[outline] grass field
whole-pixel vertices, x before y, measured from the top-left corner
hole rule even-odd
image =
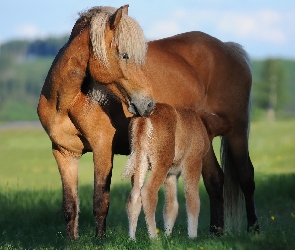
[[[80,216],[80,237],[78,241],[70,241],[65,238],[65,226],[61,206],[62,197],[61,188],[61,182],[55,161],[51,153],[51,144],[43,129],[12,129],[0,130],[0,249],[169,249],[295,249],[295,120],[289,120],[272,123],[261,122],[252,124],[250,139],[250,151],[255,168],[256,190],[255,194],[261,229],[261,233],[257,235],[247,234],[244,226],[242,232],[232,232],[218,238],[209,235],[209,202],[204,186],[200,183],[201,205],[201,211],[199,219],[199,234],[197,239],[191,240],[187,239],[185,205],[182,182],[179,186],[179,200],[180,206],[179,215],[172,236],[167,238],[163,233],[162,209],[163,205],[163,191],[159,193],[159,203],[156,216],[159,233],[159,240],[149,241],[142,213],[139,220],[136,242],[130,241],[128,237],[128,224],[125,206],[131,187],[128,180],[121,180],[120,176],[127,158],[122,156],[116,156],[111,189],[111,201],[107,224],[107,238],[103,240],[94,239],[94,222],[92,214],[93,176],[92,155],[88,154],[82,157],[79,170]],[[219,139],[215,143],[218,148]]]

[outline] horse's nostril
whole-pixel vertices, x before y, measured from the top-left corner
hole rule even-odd
[[[151,101],[149,101],[147,106],[149,107],[147,108],[152,108],[153,106],[153,102]]]
[[[136,116],[146,116],[150,115],[153,111],[155,106],[155,102],[151,99],[150,98],[147,98],[143,99],[139,99],[141,100],[133,99],[134,100],[130,101],[130,104],[128,108],[129,112],[130,112]]]
[[[154,109],[155,105],[155,104],[153,100],[148,100],[146,107],[145,116],[147,116],[151,114]]]

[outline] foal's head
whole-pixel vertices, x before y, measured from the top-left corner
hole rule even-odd
[[[97,81],[107,86],[122,101],[126,103],[130,112],[136,115],[147,116],[153,111],[155,104],[152,98],[151,90],[142,69],[144,65],[147,48],[147,44],[141,28],[135,20],[128,16],[128,4],[117,9],[109,7],[95,7],[87,11],[80,14],[80,20],[86,19],[90,22],[88,24],[90,40],[90,56],[88,65],[88,69],[92,77]]]

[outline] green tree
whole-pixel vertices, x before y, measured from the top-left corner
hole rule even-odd
[[[261,72],[261,76],[260,80],[254,83],[254,92],[255,94],[253,100],[255,106],[266,111],[267,115],[267,119],[270,121],[274,121],[276,118],[276,112],[281,110],[287,102],[287,96],[285,74],[286,76],[285,70],[281,61],[277,59],[268,59],[263,62]]]

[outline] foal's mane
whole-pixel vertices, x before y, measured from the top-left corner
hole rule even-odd
[[[129,61],[133,62],[137,65],[141,65],[145,60],[147,45],[143,32],[141,28],[137,22],[126,14],[124,12],[120,21],[117,27],[116,27],[112,43],[112,47],[113,46],[117,47],[119,54],[127,53],[129,57]],[[106,26],[111,16],[117,10],[112,7],[94,7],[86,11],[79,13],[80,18],[87,18],[90,22],[90,36],[94,54],[96,54],[97,58],[105,67],[109,68],[109,61],[107,55],[105,40],[105,34]]]

